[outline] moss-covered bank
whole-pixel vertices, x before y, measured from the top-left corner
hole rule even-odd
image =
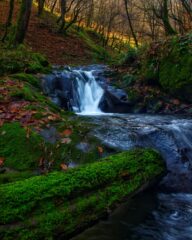
[[[192,34],[188,34],[185,36],[180,37],[176,36],[165,41],[157,43],[153,43],[147,51],[145,51],[141,58],[142,58],[141,65],[141,74],[145,83],[148,83],[154,85],[159,85],[165,91],[172,95],[188,102],[192,103],[192,90],[191,86],[192,82]]]
[[[86,227],[103,216],[120,201],[130,194],[132,194],[139,189],[145,184],[161,174],[164,170],[164,164],[159,154],[153,150],[147,149],[136,149],[131,151],[118,154],[107,158],[99,162],[72,169],[65,173],[59,172],[55,172],[45,176],[34,177],[27,180],[6,184],[0,187],[0,240],[15,239],[21,240],[28,239],[32,240],[41,239],[56,239],[61,233],[64,240],[76,232]]]
[[[51,68],[48,62],[44,56],[38,53],[35,53],[23,46],[21,46],[17,48],[10,48],[0,44],[0,75],[8,74],[12,73],[25,72],[30,73],[49,72]]]

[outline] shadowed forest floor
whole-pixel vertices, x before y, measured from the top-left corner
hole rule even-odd
[[[73,65],[77,65],[79,64],[84,65],[88,64],[95,63],[92,56],[92,51],[91,47],[87,45],[83,38],[78,35],[78,31],[74,30],[70,31],[68,35],[64,35],[57,33],[56,24],[56,18],[46,12],[41,18],[37,17],[37,8],[33,7],[28,30],[25,42],[25,44],[29,46],[32,50],[32,51],[41,53],[45,55],[51,64],[64,65],[72,64]],[[9,5],[8,1],[0,1],[0,36],[4,33],[2,25],[6,22],[7,14],[8,16]],[[14,21],[16,21],[19,6],[20,5],[16,4],[14,12]],[[94,36],[92,36],[92,40],[97,44],[97,39],[93,39]]]

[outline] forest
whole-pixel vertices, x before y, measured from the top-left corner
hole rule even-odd
[[[0,239],[5,240],[177,240],[191,240],[192,180],[192,0],[4,0],[0,0]]]

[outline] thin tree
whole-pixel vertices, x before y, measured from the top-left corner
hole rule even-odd
[[[125,8],[128,21],[132,36],[134,40],[136,47],[138,47],[138,42],[137,37],[134,30],[132,22],[130,15],[130,13],[128,7],[128,0],[124,0]]]
[[[14,0],[10,0],[9,5],[9,12],[6,23],[5,27],[5,31],[4,35],[2,39],[2,42],[4,42],[7,36],[9,27],[12,25],[12,21],[14,8]]]
[[[61,21],[60,28],[59,27],[59,32],[62,32],[63,28],[64,28],[66,23],[65,18],[67,10],[67,5],[66,0],[60,0],[60,7],[61,15],[59,19],[58,18],[58,22]]]
[[[166,35],[172,35],[176,34],[176,32],[173,28],[170,23],[169,16],[168,4],[168,0],[163,0],[162,15],[162,20],[163,22]]]
[[[38,16],[41,16],[43,12],[45,1],[46,0],[38,0]]]
[[[27,30],[30,18],[32,5],[32,0],[22,0],[20,10],[19,17],[17,23],[16,33],[13,42],[16,47],[18,44],[22,44],[24,40]]]

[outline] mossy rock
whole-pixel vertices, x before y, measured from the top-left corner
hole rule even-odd
[[[59,235],[66,239],[78,231],[83,229],[103,216],[111,209],[128,196],[133,194],[156,177],[160,176],[164,171],[164,164],[162,159],[157,152],[149,149],[137,149],[111,156],[96,163],[90,164],[74,169],[72,169],[64,173],[60,172],[55,172],[45,176],[33,177],[27,180],[17,182],[10,184],[6,184],[0,187],[0,236],[1,240],[14,239],[22,240],[27,239],[39,240],[52,239],[56,239]]]
[[[141,65],[140,76],[145,84],[156,85],[160,86],[166,92],[174,97],[178,98],[187,102],[192,103],[192,67],[192,34],[188,34],[184,36],[176,36],[167,40],[166,42],[152,43],[148,50],[144,52],[142,56],[140,56],[141,60]]]
[[[51,143],[41,136],[31,128],[27,129],[23,128],[18,122],[8,123],[4,124],[0,129],[0,157],[5,158],[4,166],[13,170],[20,171],[21,175],[23,171],[35,171],[39,170],[39,163],[41,158],[45,159],[47,163],[53,162],[51,170],[52,169],[56,170],[60,169],[60,165],[63,163],[68,164],[72,163],[77,165],[97,161],[100,157],[98,151],[99,141],[93,137],[86,137],[86,141],[91,142],[91,148],[89,152],[83,152],[76,147],[84,138],[89,130],[89,128],[83,126],[84,124],[80,122],[73,123],[72,121],[66,121],[66,123],[60,123],[56,124],[56,130],[58,137],[60,132],[64,131],[70,123],[73,127],[73,132],[70,138],[71,143],[67,144],[62,144],[61,141],[63,139],[57,139],[52,143]],[[12,182],[14,179],[14,172],[7,175],[7,178],[5,172],[3,177],[0,177],[0,183],[8,182]],[[45,128],[45,132],[50,130]],[[30,131],[29,137],[28,135],[27,131]],[[16,180],[19,176],[15,178]]]
[[[63,147],[57,148],[57,142],[53,144],[47,142],[36,132],[31,128],[26,129],[21,126],[17,121],[12,123],[7,123],[3,125],[0,129],[0,137],[1,135],[0,144],[0,156],[5,159],[4,167],[12,169],[18,171],[22,171],[21,176],[23,171],[37,171],[39,168],[39,163],[41,158],[46,159],[47,162],[51,161],[55,161],[55,168],[59,169],[59,165],[67,153],[67,148]],[[14,180],[14,172],[9,174]],[[7,182],[11,178],[8,175]]]
[[[50,71],[50,67],[48,62],[44,56],[38,53],[34,53],[25,48],[26,47],[21,46],[15,49],[16,48],[10,49],[12,48],[3,48],[0,46],[1,55],[0,56],[0,75],[12,73],[12,74],[22,72],[32,73],[45,72],[45,73]]]
[[[136,81],[136,77],[134,75],[130,74],[125,74],[127,75],[124,75],[122,79],[123,83],[123,87],[128,87],[134,85]]]
[[[25,129],[21,127],[20,123],[14,122],[16,123],[4,124],[0,129],[0,156],[5,158],[5,163],[6,167],[12,168],[16,170],[22,170],[31,169],[35,168],[38,164],[40,157],[42,157],[42,150],[40,146],[40,145],[43,141],[43,140],[37,133],[33,132],[32,131],[29,138],[27,138],[27,133]]]
[[[160,83],[163,88],[167,91],[173,95],[178,97],[186,101],[191,102],[192,102],[192,87],[191,89],[192,83],[192,51],[191,54],[189,53],[182,54],[176,58],[177,57],[172,54],[163,60],[160,66]]]
[[[11,77],[18,80],[30,83],[32,86],[36,87],[40,87],[40,79],[39,79],[31,74],[23,73],[18,73],[11,76]]]
[[[19,172],[15,171],[9,171],[11,172],[6,172],[2,174],[0,174],[0,184],[7,184],[7,183],[19,181],[30,178],[38,174],[34,173],[36,172],[28,171],[22,171],[24,172],[17,171]]]

